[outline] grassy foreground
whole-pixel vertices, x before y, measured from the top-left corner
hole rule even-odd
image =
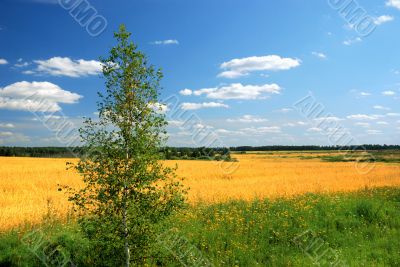
[[[188,208],[184,213],[175,216],[160,229],[159,241],[154,251],[154,258],[149,259],[149,265],[176,266],[183,264],[190,266],[309,266],[314,263],[323,266],[400,266],[400,188],[381,188],[343,194],[323,195],[309,194],[291,199],[265,200],[249,202],[236,201],[227,203],[197,206]],[[96,256],[88,241],[81,236],[74,223],[62,224],[49,220],[36,230],[14,230],[0,235],[0,266],[38,266],[42,261],[51,266],[57,263],[72,263],[78,266],[89,266]]]

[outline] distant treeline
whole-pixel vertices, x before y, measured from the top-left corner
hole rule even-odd
[[[309,145],[311,146],[282,146],[278,145],[274,146],[258,146],[254,147],[252,146],[248,146],[230,147],[230,151],[310,151],[333,150],[393,150],[400,149],[400,145],[378,145],[366,144],[368,145],[346,146],[315,146]]]
[[[196,148],[182,147],[164,147],[161,151],[165,159],[192,159],[215,160],[231,160],[229,148],[216,148],[200,147]]]
[[[79,147],[8,147],[2,146],[4,147],[0,147],[0,156],[5,156],[28,157],[39,157],[60,158],[66,158],[75,157],[79,156],[83,154],[83,148]]]
[[[243,146],[226,148],[214,148],[200,147],[196,148],[188,147],[165,147],[160,150],[164,159],[189,159],[230,160],[230,152],[233,151],[239,152],[246,151],[306,151],[335,150],[360,150],[364,149],[369,150],[400,150],[400,145],[361,145],[359,146],[347,146],[343,147],[337,146],[260,146],[256,147],[250,146]],[[62,158],[77,157],[84,155],[84,151],[82,147],[10,147],[2,146],[0,149],[0,156],[36,157]]]
[[[0,156],[30,157],[62,158],[80,157],[85,154],[83,147],[4,147],[0,147]],[[160,150],[162,157],[166,159],[192,159],[215,160],[231,160],[230,156],[230,152],[229,148],[211,148],[201,147],[197,148],[181,147],[165,147]]]

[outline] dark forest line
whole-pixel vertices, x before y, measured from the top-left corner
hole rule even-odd
[[[271,146],[246,146],[230,147],[230,151],[323,151],[346,150],[366,150],[370,151],[389,150],[400,150],[400,145],[385,145],[367,144],[362,145],[348,146],[318,146],[314,145],[292,146],[275,145]]]
[[[338,146],[283,146],[279,145],[271,146],[245,146],[216,148],[200,147],[163,147],[160,151],[165,159],[204,159],[223,160],[230,159],[230,152],[255,151],[323,151],[346,150],[366,150],[370,151],[391,150],[400,150],[400,145],[377,145],[367,144],[369,145],[349,146],[342,147]],[[18,147],[0,146],[0,156],[29,157],[69,158],[79,157],[85,154],[83,147]]]

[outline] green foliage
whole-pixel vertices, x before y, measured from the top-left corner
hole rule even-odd
[[[33,157],[56,158],[71,158],[84,156],[85,152],[85,147],[0,147],[0,156],[4,156]],[[162,158],[167,160],[176,159],[190,159],[215,160],[215,156],[219,154],[225,156],[225,160],[231,160],[230,155],[230,150],[227,148],[190,147],[162,147],[158,150]]]
[[[82,154],[82,147],[10,147],[0,146],[0,156],[5,156],[28,157],[34,157],[57,158],[70,158],[75,157]]]
[[[322,161],[331,162],[372,162],[395,163],[400,163],[400,150],[389,150],[372,151],[327,151],[323,153],[329,153],[329,155],[312,155],[319,152],[306,152],[311,155],[303,156],[305,155],[298,156],[294,156],[296,157],[305,160],[318,159]]]
[[[147,258],[144,263],[151,266],[181,266],[182,262],[189,266],[207,266],[198,262],[207,262],[217,266],[313,266],[313,258],[308,255],[319,255],[317,251],[309,251],[305,248],[317,240],[322,246],[321,253],[328,249],[332,249],[343,264],[338,266],[400,266],[400,260],[400,188],[382,188],[350,193],[323,195],[309,194],[291,199],[265,200],[256,200],[252,202],[236,201],[217,204],[201,204],[188,208],[186,212],[169,217],[156,231],[160,242],[154,243],[152,257]],[[41,230],[53,246],[61,246],[76,266],[104,266],[119,262],[121,254],[112,255],[104,262],[100,262],[102,251],[89,242],[84,233],[75,224],[61,225],[55,223],[48,227],[43,226]],[[23,232],[12,231],[0,235],[0,266],[39,266],[40,262],[24,243],[20,241]],[[320,257],[320,266],[332,266],[326,257]]]
[[[247,146],[231,147],[230,150],[233,151],[336,151],[343,150],[341,151],[352,150],[382,151],[389,150],[395,150],[400,151],[400,145],[383,145],[375,144],[377,145],[367,144],[351,146],[318,146],[314,145],[292,146],[284,146],[280,145],[264,146],[252,147],[254,146]]]
[[[182,147],[177,148],[175,147],[165,147],[161,149],[162,156],[163,154],[164,159],[168,160],[179,159],[202,160],[219,160],[232,161],[231,156],[229,148],[220,148],[200,147],[196,148]]]
[[[383,188],[343,194],[325,195],[308,194],[291,199],[261,200],[252,202],[236,201],[220,204],[196,206],[189,210],[187,214],[181,215],[174,219],[169,227],[175,227],[181,236],[185,236],[201,253],[210,262],[215,266],[313,266],[313,259],[306,254],[304,249],[314,241],[319,241],[323,245],[320,254],[326,250],[331,249],[336,253],[338,260],[348,266],[399,266],[400,262],[400,208],[400,190],[393,188]],[[309,235],[307,242],[302,243],[296,242],[298,236],[308,231]],[[176,258],[171,260],[165,259],[162,263],[167,266],[176,263]],[[321,266],[330,266],[328,261],[323,262],[325,258],[321,257]],[[174,251],[178,256],[180,251]]]
[[[99,122],[88,118],[80,132],[86,154],[74,167],[82,175],[85,185],[83,189],[72,193],[70,199],[81,214],[80,225],[85,235],[91,241],[94,265],[108,266],[129,265],[130,262],[141,264],[151,255],[157,226],[165,218],[184,205],[184,190],[174,173],[174,169],[164,167],[160,161],[160,148],[165,140],[165,118],[160,112],[161,107],[158,98],[162,73],[148,63],[146,58],[129,39],[130,35],[122,24],[115,36],[118,44],[112,48],[108,57],[102,59],[106,91],[99,94],[101,101],[98,102]]]
[[[89,242],[83,236],[75,224],[64,225],[54,221],[53,224],[46,223],[40,228],[29,228],[18,231],[14,230],[0,235],[0,266],[54,266],[55,257],[59,256],[62,251],[62,256],[66,263],[73,263],[79,266],[87,266],[91,265]]]

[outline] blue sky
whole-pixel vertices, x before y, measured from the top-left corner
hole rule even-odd
[[[200,136],[212,135],[220,145],[301,145],[305,144],[330,145],[375,143],[380,144],[398,144],[400,129],[400,53],[397,52],[400,46],[400,0],[356,1],[288,1],[227,1],[176,1],[162,0],[110,1],[46,0],[2,0],[0,4],[0,145],[46,146],[51,145],[66,145],[53,126],[62,121],[68,121],[71,129],[79,128],[83,116],[96,117],[97,92],[105,89],[99,71],[98,58],[107,54],[114,41],[112,35],[120,23],[125,23],[134,41],[154,65],[161,67],[164,73],[162,97],[166,105],[163,109],[169,121],[169,144],[176,146],[199,146],[213,143]],[[312,116],[294,104],[309,95],[323,108],[318,116]],[[87,17],[79,21],[79,9],[65,7],[68,3],[93,7]],[[338,141],[340,135],[346,135],[348,142]],[[190,116],[197,118],[189,125],[187,121]],[[45,100],[46,107],[38,105]],[[172,99],[176,100],[176,104],[168,103]]]

